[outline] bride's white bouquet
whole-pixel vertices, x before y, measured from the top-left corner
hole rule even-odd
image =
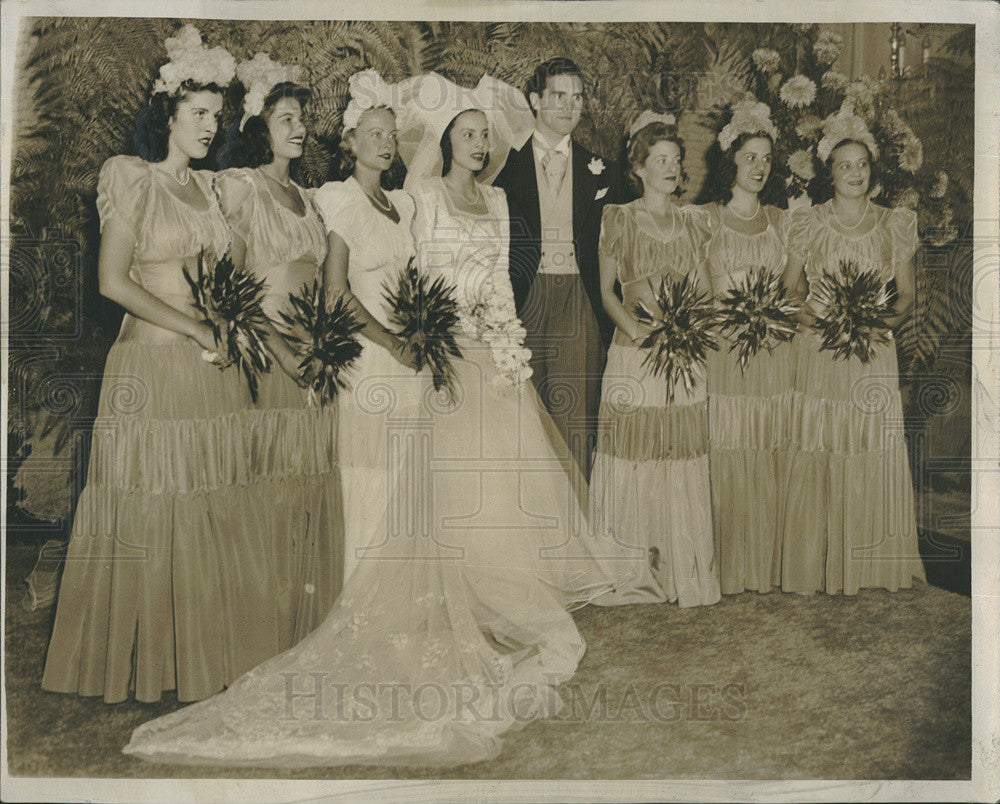
[[[489,381],[493,386],[502,389],[510,389],[519,386],[533,374],[528,362],[532,354],[524,345],[526,331],[518,317],[509,285],[504,289],[503,282],[497,283],[495,276],[488,276],[479,285],[477,289],[460,308],[460,326],[463,333],[490,346],[492,360],[497,372]]]

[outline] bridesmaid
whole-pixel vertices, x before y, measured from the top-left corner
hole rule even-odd
[[[353,388],[340,399],[340,459],[344,491],[344,581],[351,576],[368,547],[374,553],[391,534],[392,521],[387,511],[391,479],[399,477],[400,445],[392,438],[395,425],[406,420],[412,428],[423,416],[423,394],[431,387],[427,371],[417,377],[412,355],[388,325],[388,307],[383,297],[386,285],[392,285],[415,252],[411,226],[414,216],[414,203],[407,191],[383,189],[385,174],[397,159],[395,112],[387,104],[369,100],[377,95],[388,95],[388,88],[371,70],[352,77],[353,95],[369,102],[365,107],[353,98],[345,111],[341,150],[341,174],[349,176],[344,182],[328,182],[317,191],[315,200],[327,228],[328,249],[323,272],[331,295],[345,294],[363,325],[363,351],[354,374]],[[358,81],[378,79],[371,91],[357,91]]]
[[[261,378],[257,406],[261,413],[254,435],[260,495],[269,501],[262,511],[261,529],[268,534],[261,562],[274,562],[264,577],[271,586],[278,628],[275,654],[288,648],[322,621],[340,590],[343,572],[343,539],[341,489],[338,461],[336,407],[312,408],[298,382],[298,360],[290,346],[272,325],[280,323],[280,311],[290,312],[289,296],[320,277],[327,249],[325,228],[308,194],[290,178],[291,164],[302,156],[306,133],[301,110],[310,97],[310,89],[285,79],[297,73],[259,54],[253,60],[239,64],[237,74],[247,87],[241,124],[231,129],[220,161],[229,167],[215,176],[222,209],[233,230],[232,260],[267,282],[263,308],[272,324],[267,342],[277,367]]]
[[[721,599],[718,572],[713,555],[707,436],[707,406],[704,376],[690,393],[678,383],[672,401],[667,403],[665,381],[649,374],[643,366],[644,351],[638,346],[648,331],[631,312],[638,302],[650,305],[663,278],[693,275],[704,290],[710,287],[703,256],[707,231],[698,209],[677,207],[675,200],[683,180],[684,147],[673,117],[644,112],[631,128],[628,149],[630,179],[643,194],[630,204],[605,206],[599,244],[599,259],[603,302],[616,327],[604,375],[595,461],[591,482],[592,518],[599,532],[617,541],[624,557],[633,557],[638,579],[595,602],[606,604],[675,601],[682,607],[713,604]],[[616,281],[621,284],[621,300],[614,291]]]
[[[865,365],[855,358],[835,360],[831,352],[819,350],[819,338],[814,332],[797,337],[796,394],[799,445],[791,466],[782,567],[782,589],[807,595],[819,591],[852,595],[865,586],[894,590],[911,586],[914,578],[925,579],[918,550],[913,495],[902,425],[903,419],[894,342],[878,347],[873,361]],[[817,206],[797,209],[789,218],[787,284],[794,289],[805,279],[807,306],[812,304],[813,285],[825,271],[837,271],[841,260],[854,261],[861,270],[874,271],[886,283],[894,279],[898,290],[892,327],[903,325],[915,301],[913,256],[918,245],[916,213],[908,209],[879,207],[869,200],[877,151],[874,140],[861,119],[844,110],[826,120],[816,154],[820,162],[820,183],[833,197]],[[802,314],[806,324],[816,309],[812,307]]]
[[[735,353],[723,342],[719,351],[708,354],[709,435],[715,551],[723,594],[734,594],[749,590],[767,592],[780,583],[780,547],[791,425],[792,371],[794,363],[790,344],[781,344],[770,352],[762,350],[741,370]],[[708,182],[716,200],[702,208],[709,217],[712,234],[706,251],[713,292],[718,298],[743,281],[751,268],[761,266],[773,275],[782,276],[787,258],[784,240],[785,213],[760,201],[771,174],[771,161],[776,130],[766,105],[749,100],[736,104],[730,122],[721,130],[718,140],[720,159]]]
[[[225,87],[233,77],[235,62],[225,49],[204,47],[197,29],[186,25],[177,37],[165,41],[170,58],[139,121],[135,138],[141,157],[116,156],[104,163],[98,182],[97,203],[102,229],[98,267],[101,292],[127,309],[119,335],[107,356],[87,482],[76,513],[42,685],[45,690],[100,697],[112,704],[133,695],[141,702],[159,701],[162,691],[175,689],[181,702],[207,698],[274,652],[269,593],[245,558],[260,550],[262,505],[254,485],[248,432],[252,426],[249,395],[238,370],[220,370],[202,358],[202,351],[217,349],[210,329],[198,322],[182,269],[194,269],[202,249],[219,258],[229,246],[230,233],[211,186],[211,172],[190,169],[190,161],[205,158],[216,135]]]

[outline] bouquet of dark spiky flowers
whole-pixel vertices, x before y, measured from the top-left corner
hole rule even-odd
[[[451,357],[461,358],[462,354],[455,340],[459,325],[459,310],[454,287],[446,283],[442,276],[432,280],[419,272],[412,258],[401,272],[395,287],[385,286],[385,298],[390,307],[389,320],[414,356],[419,370],[427,366],[431,370],[434,390],[444,389],[449,399],[454,400],[454,370],[451,364]]]
[[[886,285],[875,272],[860,270],[855,262],[841,260],[839,273],[826,273],[811,287],[811,294],[820,311],[813,326],[822,337],[821,349],[832,351],[835,358],[848,359],[854,355],[865,365],[873,359],[876,346],[891,343],[891,329],[886,318],[892,314],[892,306]]]
[[[307,389],[307,399],[310,406],[324,406],[334,400],[340,391],[349,387],[345,375],[362,354],[362,346],[356,334],[364,327],[357,319],[348,301],[340,295],[328,306],[324,284],[316,278],[311,285],[306,282],[298,292],[289,295],[290,312],[280,311],[279,315],[284,326],[284,333],[299,357],[299,374]]]
[[[695,281],[690,275],[678,280],[665,276],[655,294],[656,311],[649,311],[641,302],[635,306],[634,313],[639,321],[652,329],[639,346],[647,351],[642,364],[655,376],[663,377],[667,383],[667,403],[673,400],[675,387],[681,383],[689,394],[693,390],[709,350],[717,350],[716,329],[719,322],[719,314],[710,297],[699,290]]]
[[[721,307],[721,329],[724,334],[733,336],[729,351],[736,352],[741,371],[745,371],[750,359],[762,349],[773,350],[778,344],[790,341],[798,330],[799,326],[795,316],[799,311],[800,305],[789,297],[781,277],[767,270],[762,265],[752,269],[719,300]]]
[[[227,254],[213,266],[208,267],[206,253],[203,249],[199,256],[196,276],[192,277],[186,267],[183,274],[191,289],[194,298],[193,305],[202,316],[202,322],[211,328],[217,343],[221,343],[225,332],[227,348],[225,354],[205,351],[202,356],[222,369],[234,364],[241,370],[247,381],[252,399],[256,402],[259,375],[270,370],[270,358],[266,345],[264,325],[266,318],[260,306],[264,293],[264,283],[245,270],[236,268]]]

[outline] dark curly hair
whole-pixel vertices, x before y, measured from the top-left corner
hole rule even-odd
[[[832,177],[832,167],[834,156],[838,149],[845,145],[852,144],[861,146],[867,155],[870,171],[870,177],[867,192],[881,182],[881,173],[870,149],[864,142],[852,139],[845,139],[838,142],[831,150],[826,160],[818,164],[815,177],[809,185],[809,195],[814,204],[822,203],[834,196],[834,191]]]
[[[645,126],[628,140],[626,153],[627,165],[627,180],[632,190],[640,196],[644,193],[642,182],[636,171],[647,159],[653,146],[662,141],[672,142],[678,146],[682,164],[680,180],[673,194],[679,196],[683,194],[682,185],[689,179],[683,168],[683,162],[686,151],[684,141],[679,135],[677,125],[660,122],[654,122]]]
[[[149,162],[161,162],[166,158],[168,150],[169,131],[169,121],[176,114],[179,103],[192,93],[205,91],[218,94],[224,98],[225,92],[224,88],[215,83],[202,84],[186,79],[174,93],[158,92],[153,94],[146,106],[141,109],[137,116],[133,137],[133,147],[135,154]]]
[[[531,104],[530,94],[535,93],[541,96],[547,86],[549,78],[561,75],[568,75],[578,77],[583,85],[586,86],[586,81],[582,72],[575,62],[565,57],[556,57],[537,66],[532,75],[528,80],[525,89],[524,94],[534,115],[537,116],[537,112]]]
[[[265,98],[261,112],[248,118],[241,132],[238,120],[228,129],[225,142],[219,155],[219,169],[234,167],[256,168],[269,163],[274,159],[268,127],[268,120],[276,104],[282,99],[293,98],[303,107],[309,102],[312,94],[310,88],[291,82],[281,82],[274,87]]]
[[[345,180],[353,175],[357,161],[345,134],[355,129],[347,129],[342,131],[340,140],[337,146],[337,164],[335,174],[341,180]],[[398,189],[402,186],[406,171],[404,164],[397,150],[391,164],[382,174],[380,184],[383,189]],[[371,108],[387,110],[395,116],[395,110],[388,106],[383,105]]]
[[[453,158],[453,151],[450,136],[456,121],[460,115],[468,111],[482,111],[477,109],[468,109],[461,112],[451,119],[444,131],[440,140],[440,145],[442,156],[442,176],[447,176],[451,169]],[[481,169],[473,174],[476,176],[480,175],[486,168],[489,164],[491,155],[487,152]]]
[[[724,205],[732,199],[732,192],[737,176],[736,156],[746,143],[754,139],[766,139],[770,144],[773,157],[775,144],[771,135],[763,132],[745,132],[738,135],[728,150],[723,151],[716,140],[706,154],[706,180],[698,199],[700,203],[715,202]],[[765,183],[758,196],[762,204],[781,206],[785,201],[778,174],[773,165]]]

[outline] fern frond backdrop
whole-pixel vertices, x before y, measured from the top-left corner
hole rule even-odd
[[[27,437],[53,416],[76,427],[93,413],[104,354],[121,314],[96,294],[97,217],[94,202],[99,167],[111,155],[128,152],[135,118],[166,55],[162,42],[188,20],[147,18],[133,19],[44,18],[32,25],[33,48],[24,65],[37,117],[30,131],[16,142],[11,181],[10,340],[10,432]],[[681,113],[682,129],[708,143],[712,137],[703,109],[708,81],[749,88],[754,77],[749,53],[763,41],[781,47],[794,41],[788,25],[685,23],[529,23],[192,20],[210,45],[224,45],[238,60],[262,51],[283,62],[302,64],[314,95],[308,111],[311,136],[297,178],[314,187],[335,176],[336,154],[349,75],[373,66],[390,82],[433,69],[464,85],[472,85],[486,72],[521,87],[539,62],[556,55],[569,56],[585,70],[588,87],[587,109],[577,134],[586,146],[612,160],[621,157],[626,127],[643,108]],[[920,96],[899,110],[923,139],[929,156],[947,170],[953,184],[956,227],[962,232],[972,214],[972,98],[971,41],[964,29],[949,42],[937,66],[943,105]],[[955,270],[920,272],[921,302],[907,347],[913,366],[930,367],[943,341],[967,328],[971,290],[967,248],[960,239],[934,256],[956,266]],[[227,97],[225,127],[237,119],[242,90],[235,85]],[[72,401],[47,399],[42,389],[59,386],[55,378],[73,386]],[[691,165],[692,185],[700,179],[701,166]],[[689,140],[691,162],[701,158]]]

